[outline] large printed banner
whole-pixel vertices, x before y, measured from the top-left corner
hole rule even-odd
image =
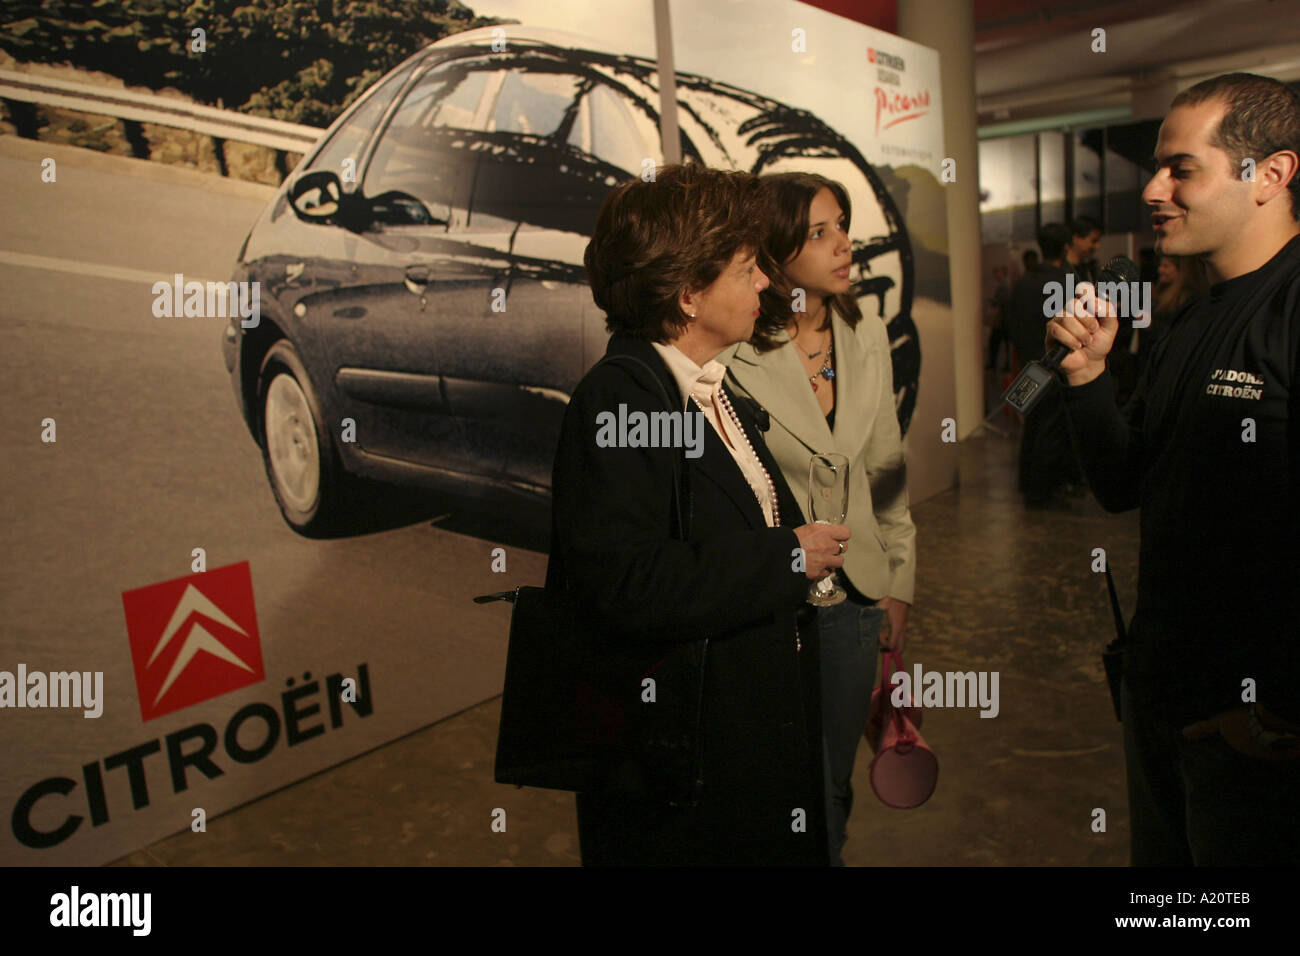
[[[472,606],[469,597],[542,581],[541,545],[521,544],[510,507],[497,508],[495,531],[457,523],[448,488],[511,493],[544,508],[559,420],[577,380],[603,352],[607,335],[587,289],[580,259],[602,199],[615,184],[662,160],[653,5],[515,0],[484,1],[475,12],[527,21],[449,36],[374,84],[277,190],[8,136],[0,137],[0,197],[9,217],[0,274],[8,292],[0,370],[8,384],[0,474],[6,488],[4,574],[0,576],[0,864],[106,863],[175,833],[201,839],[220,814],[501,693],[508,608]],[[709,165],[763,172],[806,169],[843,181],[853,199],[854,284],[867,321],[886,322],[893,347],[896,401],[908,438],[913,502],[950,485],[956,447],[940,439],[953,402],[938,61],[934,52],[790,0],[678,0],[671,7],[679,124],[686,150]],[[397,485],[424,497],[414,520],[371,519]]]
[[[656,98],[652,4],[627,0],[618,16],[584,2],[488,3],[477,12],[507,18],[508,28],[453,35],[378,80],[286,182],[327,170],[358,195],[407,199],[369,203],[365,228],[300,219],[280,189],[0,134],[0,266],[7,414],[0,418],[0,480],[5,484],[0,608],[0,865],[105,864],[163,839],[233,842],[261,862],[286,836],[241,832],[231,810],[500,694],[510,609],[472,604],[470,597],[543,581],[545,542],[515,532],[516,510],[494,501],[487,521],[465,516],[455,493],[498,488],[544,508],[558,409],[605,339],[581,276],[583,233],[612,181],[639,173],[643,156],[659,157],[653,127],[633,158],[594,162],[615,139],[589,119],[624,107],[631,85],[647,103]],[[501,161],[473,198],[462,193],[489,137]],[[383,479],[338,501],[331,455],[348,479]],[[82,114],[45,111],[51,130],[88,127]],[[443,799],[437,780],[461,768],[429,768],[427,804]],[[161,160],[178,133],[146,128]],[[397,486],[416,503],[387,511]],[[550,194],[579,182],[578,201]],[[561,28],[589,21],[579,38]],[[337,536],[325,519],[353,526]]]
[[[933,50],[792,0],[675,0],[671,5],[675,65],[679,72],[704,76],[715,89],[723,85],[740,90],[729,98],[702,96],[688,82],[678,96],[692,107],[681,121],[687,133],[702,127],[724,144],[732,164],[760,172],[813,171],[846,186],[854,210],[849,236],[854,246],[853,285],[865,318],[886,322],[892,346],[895,397],[908,448],[908,485],[913,503],[951,486],[956,467],[956,444],[944,439],[944,420],[954,416],[953,339],[948,265],[939,61]]]

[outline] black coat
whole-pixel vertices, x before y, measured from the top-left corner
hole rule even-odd
[[[746,405],[731,398],[745,431],[776,485],[784,526],[768,529],[754,494],[715,430],[706,424],[703,455],[689,460],[680,449],[597,447],[595,418],[601,411],[664,411],[663,397],[643,369],[629,364],[604,365],[590,372],[575,390],[565,415],[553,472],[553,529],[547,587],[567,587],[592,603],[597,611],[670,642],[709,638],[701,732],[703,786],[699,805],[686,809],[614,792],[579,794],[576,804],[584,863],[826,864],[827,858],[823,796],[816,628],[804,628],[801,651],[796,646],[796,616],[806,597],[808,578],[791,568],[800,513]],[[606,353],[634,355],[653,368],[678,411],[683,400],[672,376],[649,343],[614,335]],[[684,462],[688,541],[673,538],[673,455]],[[805,812],[803,833],[794,830],[798,809]]]

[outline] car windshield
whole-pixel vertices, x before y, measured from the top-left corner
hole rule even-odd
[[[327,169],[339,173],[345,159],[350,159],[354,165],[359,162],[361,149],[395,94],[411,71],[409,66],[382,80],[380,84],[333,135],[311,163],[311,169]]]
[[[489,73],[434,70],[419,79],[398,108],[380,139],[366,172],[365,194],[372,197],[393,192],[416,198],[438,219],[449,220],[452,208],[464,202],[466,166],[458,162],[452,145],[446,138],[447,126],[459,126],[476,112]]]

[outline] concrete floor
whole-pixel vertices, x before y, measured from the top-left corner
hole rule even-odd
[[[857,799],[844,856],[847,865],[1126,865],[1129,852],[1121,731],[1111,709],[1099,652],[1113,635],[1104,577],[1091,571],[1093,548],[1106,549],[1127,612],[1131,612],[1136,582],[1137,514],[1106,515],[1091,497],[1073,501],[1069,512],[1027,512],[1015,491],[1015,432],[970,439],[961,445],[959,486],[913,508],[919,538],[917,601],[910,615],[907,663],[930,670],[999,671],[1000,714],[981,720],[976,709],[931,709],[925,714],[924,736],[941,761],[937,792],[922,808],[891,811],[876,799],[867,780],[871,752],[863,742],[853,780]],[[183,832],[121,859],[114,865],[578,865],[580,861],[572,794],[518,789],[493,783],[492,768],[500,701],[499,697],[209,821],[206,834]],[[1105,811],[1105,832],[1093,832],[1097,808]],[[505,811],[505,832],[494,832],[492,822]]]

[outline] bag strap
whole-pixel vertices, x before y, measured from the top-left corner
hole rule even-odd
[[[892,650],[885,650],[882,654],[882,661],[886,667],[881,676],[881,687],[882,693],[888,693],[888,689],[890,685],[890,681],[893,671],[898,670],[902,670],[901,656],[896,652]]]
[[[894,724],[900,743],[912,743],[915,739],[903,721],[903,710],[915,706],[919,689],[913,687],[910,701],[903,707],[898,707],[893,704],[891,673],[904,671],[900,654],[892,650],[886,650],[881,657],[886,669],[882,673],[881,693],[886,696],[887,705],[889,709],[889,719]]]
[[[1126,628],[1111,570],[1107,559],[1104,568],[1117,638],[1115,643],[1123,645],[1127,640]]]
[[[630,355],[619,354],[606,356],[592,366],[592,370],[606,363],[629,362],[639,366],[647,373],[655,384],[666,407],[670,413],[674,411],[672,400],[658,375],[645,361]],[[681,496],[681,456],[673,454],[673,504],[679,538],[684,543],[687,539],[687,529],[683,519]]]

